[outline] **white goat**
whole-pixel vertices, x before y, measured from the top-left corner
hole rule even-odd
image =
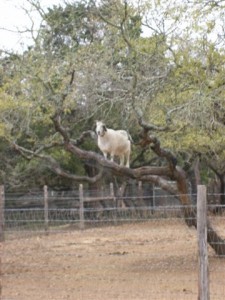
[[[123,166],[124,164],[124,158],[126,158],[126,167],[128,167],[129,169],[130,159],[131,145],[130,138],[129,134],[124,130],[114,130],[106,127],[104,123],[100,121],[96,121],[96,131],[98,138],[97,142],[100,149],[103,153],[104,156],[107,160],[107,154],[110,154],[111,160],[112,161],[114,160],[114,156],[118,156],[120,159],[120,165]]]

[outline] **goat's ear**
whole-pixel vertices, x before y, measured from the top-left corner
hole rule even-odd
[[[103,125],[103,129],[106,133],[107,130],[106,125]]]

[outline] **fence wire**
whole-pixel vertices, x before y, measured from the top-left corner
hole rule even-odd
[[[154,198],[146,196],[118,198],[115,206],[115,201],[103,200],[84,204],[84,230],[80,229],[80,216],[79,199],[78,194],[49,197],[47,228],[46,223],[43,196],[39,193],[28,197],[14,195],[6,196],[5,207],[5,242],[1,244],[2,264],[1,263],[2,282],[1,299],[5,300],[74,299],[110,300],[119,299],[150,299],[154,300],[193,299],[198,299],[198,260],[197,233],[195,227],[187,227],[183,214],[183,207],[168,195],[161,195]],[[225,257],[216,255],[209,245],[209,263],[210,299],[216,300],[225,299]],[[213,227],[221,237],[225,239],[225,214],[222,206],[218,214],[218,205],[209,205],[208,218]],[[195,204],[191,208],[196,209]]]

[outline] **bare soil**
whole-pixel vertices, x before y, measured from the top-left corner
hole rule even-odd
[[[155,220],[142,223],[127,224],[86,229],[81,231],[71,227],[64,227],[59,231],[51,233],[47,236],[42,234],[11,239],[6,241],[3,246],[2,261],[2,292],[1,299],[20,300],[82,299],[103,300],[119,299],[124,300],[139,299],[198,299],[198,265],[197,234],[195,228],[188,228],[182,219],[166,220]],[[225,299],[225,259],[218,258],[209,248],[211,291],[211,299],[219,300]]]

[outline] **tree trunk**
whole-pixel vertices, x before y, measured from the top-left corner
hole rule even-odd
[[[224,175],[220,175],[222,176],[219,176],[220,184],[220,203],[221,205],[225,205],[225,194],[224,196],[225,188]]]
[[[192,165],[190,170],[188,171],[188,175],[191,186],[191,190],[192,198],[193,203],[196,204],[197,202],[197,186],[201,184],[201,180],[199,166],[199,157],[197,157],[194,161]]]
[[[224,256],[225,254],[225,242],[217,233],[212,227],[208,219],[207,226],[207,237],[209,245],[213,248],[216,254],[219,255]]]
[[[193,226],[197,229],[197,215],[196,208],[192,206],[190,197],[189,197],[185,173],[182,169],[177,168],[176,170],[177,186],[179,191],[179,195],[180,201],[184,207],[184,213],[185,221],[188,226]],[[216,254],[221,255],[225,255],[225,242],[217,233],[213,228],[211,225],[209,220],[207,220],[207,236],[209,245],[213,248]]]
[[[189,226],[193,226],[196,228],[197,228],[196,217],[196,208],[193,207],[191,199],[188,192],[188,188],[186,174],[183,169],[179,168],[181,167],[176,167],[175,174],[175,179],[177,183],[177,187],[179,192],[179,197],[180,201],[183,206],[184,215],[186,224]]]

